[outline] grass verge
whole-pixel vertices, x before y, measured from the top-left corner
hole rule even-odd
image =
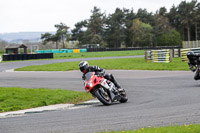
[[[144,55],[144,50],[132,50],[128,51],[113,51],[97,52],[91,52],[75,53],[55,53],[54,55],[54,59],[61,59],[76,58],[83,58],[98,57],[106,57],[121,56],[127,56],[140,55]]]
[[[65,103],[78,103],[89,100],[93,98],[91,95],[91,94],[85,92],[81,92],[66,90],[56,89],[56,90],[40,88],[42,89],[32,89],[13,87],[0,87],[0,112],[14,111],[17,110],[32,108],[54,104]]]
[[[130,50],[126,51],[113,51],[97,52],[91,52],[75,53],[54,53],[54,58],[52,59],[66,59],[79,58],[83,58],[98,57],[106,57],[121,56],[129,56],[140,55],[144,55],[144,50]],[[25,61],[31,61],[29,60],[15,60],[11,61],[2,61],[2,63],[6,62],[10,62]],[[38,59],[41,60],[53,60],[51,59]],[[39,60],[37,59],[32,59],[35,60]],[[4,53],[0,53],[0,55],[2,54]]]
[[[54,53],[54,58],[52,59],[66,59],[79,58],[83,58],[98,57],[106,57],[121,56],[129,56],[140,55],[144,55],[144,50],[132,50],[128,51],[113,51],[97,52],[91,52],[75,53]],[[11,61],[2,61],[2,63],[6,62],[10,62],[25,61],[29,61],[31,60],[15,60]],[[35,60],[53,60],[51,59],[34,59],[31,61]],[[0,54],[1,56],[1,52]]]
[[[128,58],[126,59],[116,59],[98,60],[88,61],[90,65],[97,65],[102,68],[111,70],[112,69],[116,69],[135,70],[182,70],[184,71],[189,70],[188,66],[186,62],[182,62],[180,58],[175,58],[174,57],[173,62],[167,63],[152,63],[146,62],[144,58]],[[31,66],[16,69],[16,71],[61,71],[76,70],[80,69],[78,67],[79,62],[65,62],[63,63],[57,63],[45,65]]]
[[[175,126],[162,127],[150,128],[151,127],[147,128],[142,128],[138,130],[131,131],[127,131],[111,132],[100,132],[103,133],[200,133],[200,125],[198,124],[194,124],[196,125],[191,124],[191,125]]]

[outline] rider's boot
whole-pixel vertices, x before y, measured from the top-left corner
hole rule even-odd
[[[122,92],[123,90],[119,84],[115,81],[114,83],[116,87],[119,92]]]

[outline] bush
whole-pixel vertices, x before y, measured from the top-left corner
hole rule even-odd
[[[158,35],[157,41],[157,45],[160,46],[177,46],[181,45],[181,38],[180,33],[173,29],[173,30],[168,31],[170,32],[166,32],[162,33],[159,37]]]

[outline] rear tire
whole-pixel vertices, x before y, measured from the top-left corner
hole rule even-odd
[[[108,94],[107,91],[105,91],[103,88],[100,88],[96,90],[95,95],[97,97],[98,100],[104,104],[103,104],[108,106],[108,105],[111,105],[112,102],[109,95]],[[102,90],[104,90],[102,91]],[[102,89],[102,90],[101,89]],[[103,92],[104,91],[104,92]]]

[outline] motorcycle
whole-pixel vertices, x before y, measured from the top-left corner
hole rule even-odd
[[[96,75],[95,72],[89,72],[85,74],[85,81],[84,79],[85,90],[89,92],[94,96],[92,97],[97,97],[98,100],[105,105],[110,105],[114,102],[119,101],[121,103],[126,103],[128,100],[128,98],[124,89],[123,90],[119,92],[118,90],[112,82],[104,78],[102,74],[100,74]]]
[[[187,52],[188,63],[189,67],[192,72],[195,72],[194,78],[195,80],[199,80],[200,78],[200,53],[195,53],[192,51],[188,51],[190,52]]]

